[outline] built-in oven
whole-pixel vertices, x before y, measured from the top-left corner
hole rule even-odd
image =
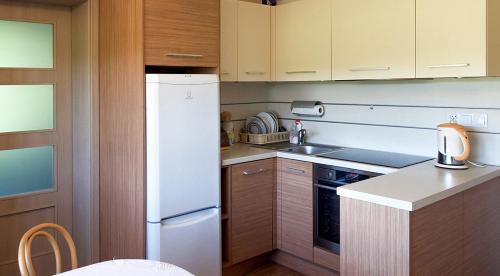
[[[352,169],[318,164],[314,164],[314,245],[335,253],[340,255],[340,198],[337,193],[337,188],[349,184],[365,180],[374,177],[379,176],[380,174]]]

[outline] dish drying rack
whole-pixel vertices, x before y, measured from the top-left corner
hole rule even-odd
[[[289,137],[290,131],[285,131],[287,132],[281,132],[265,134],[258,134],[240,133],[239,135],[241,144],[242,143],[259,145],[268,144],[282,142],[289,141]]]

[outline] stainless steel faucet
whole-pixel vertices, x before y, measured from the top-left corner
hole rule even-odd
[[[305,138],[307,133],[306,129],[302,129],[298,131],[298,144],[301,145],[305,144]]]

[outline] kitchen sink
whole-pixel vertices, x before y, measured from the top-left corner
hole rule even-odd
[[[323,154],[335,151],[341,150],[343,148],[337,147],[324,146],[312,145],[298,145],[300,146],[295,146],[290,148],[284,149],[281,151],[287,152],[300,154],[311,155],[316,155]]]
[[[260,145],[256,147],[280,151],[285,152],[300,154],[309,155],[317,155],[334,152],[335,151],[343,150],[344,148],[333,146],[314,144],[295,145],[288,143],[274,143],[276,144]]]

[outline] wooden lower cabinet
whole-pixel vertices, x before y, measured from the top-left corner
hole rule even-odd
[[[500,275],[500,178],[496,178],[473,188],[412,212],[343,197],[341,199],[341,275],[456,275]]]
[[[464,259],[464,275],[500,275],[500,180],[499,179],[481,185],[464,192],[464,241],[463,249]]]
[[[277,234],[278,248],[286,252],[312,262],[313,260],[313,200],[312,163],[285,159],[278,159],[278,202],[280,213],[278,216],[278,229],[280,229]]]
[[[266,159],[232,166],[231,171],[231,254],[231,263],[233,264],[241,262],[273,250],[273,194],[274,172],[274,159]]]

